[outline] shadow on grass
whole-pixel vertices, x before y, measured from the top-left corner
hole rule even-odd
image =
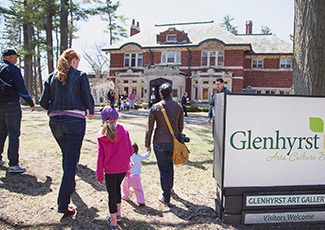
[[[213,162],[212,158],[211,160],[199,161],[190,161],[190,160],[184,164],[187,165],[200,169],[205,170],[207,170],[207,168],[202,164],[212,164]]]
[[[204,165],[205,164],[212,164],[213,162],[212,158],[211,160],[199,161],[190,161],[190,160],[184,164],[186,165],[200,169],[204,170],[208,170],[207,169]],[[141,164],[145,166],[146,165],[157,165],[157,161],[142,161]]]
[[[52,183],[52,178],[48,176],[46,176],[46,180],[44,183],[40,182],[37,181],[37,177],[29,175],[25,173],[22,174],[18,173],[10,173],[8,172],[8,168],[1,166],[0,169],[3,170],[7,170],[6,174],[4,178],[0,178],[1,183],[3,184],[0,184],[0,189],[5,189],[11,192],[24,194],[27,195],[34,196],[45,195],[48,193],[52,192],[52,189],[50,187]]]
[[[126,201],[123,202],[126,202],[131,205],[134,209],[135,212],[140,214],[143,215],[149,215],[154,216],[163,217],[163,212],[152,208],[148,206],[143,206],[141,207],[137,205],[137,204],[130,200]]]
[[[185,200],[175,193],[174,194],[173,192],[172,197],[175,201],[182,203],[188,209],[186,209],[172,205],[170,208],[170,212],[171,212],[175,215],[181,219],[188,221],[199,223],[204,223],[208,224],[212,223],[216,223],[216,217],[217,217],[215,212],[211,207],[205,206],[201,206],[194,204],[189,201]]]
[[[102,186],[100,186],[97,182],[96,172],[93,170],[84,165],[80,164],[79,163],[78,168],[76,175],[81,178],[81,179],[89,184],[97,191],[106,191],[106,187]]]

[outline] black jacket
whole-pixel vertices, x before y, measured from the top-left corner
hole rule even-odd
[[[1,72],[0,77],[4,82],[12,86],[5,86],[5,90],[1,92],[0,93],[0,103],[6,103],[10,102],[19,103],[19,100],[21,96],[31,107],[35,106],[25,86],[24,80],[22,76],[21,71],[18,67],[12,64],[7,61],[3,60],[4,61],[0,61],[0,69],[4,64],[9,65]]]

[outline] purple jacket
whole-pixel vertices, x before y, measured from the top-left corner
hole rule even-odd
[[[132,146],[128,131],[124,129],[123,126],[118,124],[116,127],[117,129],[116,137],[116,141],[111,141],[105,136],[101,135],[101,133],[97,133],[97,150],[98,154],[97,161],[97,168],[96,175],[98,181],[103,181],[103,177],[104,173],[107,174],[115,174],[127,172],[129,168],[130,158],[133,154],[134,150]]]

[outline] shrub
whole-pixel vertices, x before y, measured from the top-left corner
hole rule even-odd
[[[209,110],[209,108],[208,107],[204,107],[190,106],[186,106],[187,110],[187,112],[208,112]]]

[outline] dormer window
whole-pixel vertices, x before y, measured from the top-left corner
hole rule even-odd
[[[177,38],[176,35],[167,35],[167,37],[166,41],[169,42],[177,42]]]
[[[186,43],[190,43],[190,41],[187,34],[183,31],[176,30],[175,28],[169,28],[169,29],[161,33],[156,35],[157,36],[156,40],[158,44],[178,43],[182,43],[182,44]]]

